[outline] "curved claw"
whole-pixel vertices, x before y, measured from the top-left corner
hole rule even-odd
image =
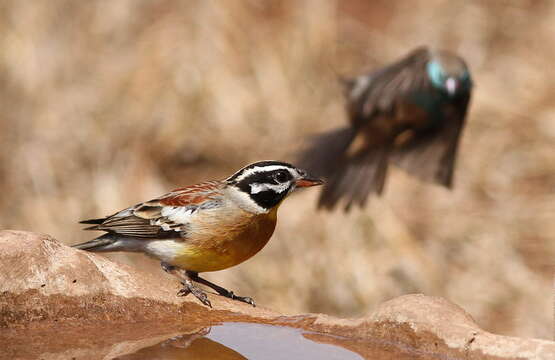
[[[205,292],[204,292],[200,289],[192,285],[193,284],[184,283],[184,288],[180,289],[177,294],[179,296],[186,296],[191,293],[202,303],[207,306],[211,308],[211,302],[209,301],[207,296]]]
[[[203,303],[205,305],[211,308],[212,308],[211,303],[208,299],[208,298],[206,294],[207,293],[201,292],[202,293],[198,294],[193,293],[197,299]]]
[[[253,306],[254,307],[256,307],[254,300],[250,297],[237,297],[236,299],[240,301],[244,302]]]
[[[185,296],[192,292],[187,288],[183,288],[178,291],[177,296]]]
[[[230,298],[233,300],[237,300],[251,305],[254,307],[256,307],[254,300],[250,297],[246,297],[238,296],[233,293],[233,291],[229,291],[228,296]]]

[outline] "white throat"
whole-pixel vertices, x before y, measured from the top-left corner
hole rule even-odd
[[[232,186],[225,187],[225,191],[230,195],[228,196],[231,201],[242,209],[249,212],[257,214],[261,214],[268,213],[271,209],[266,209],[260,206],[246,193]]]

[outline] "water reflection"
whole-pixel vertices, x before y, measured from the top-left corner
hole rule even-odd
[[[167,341],[157,345],[140,350],[135,353],[117,358],[120,359],[131,359],[136,360],[149,359],[172,360],[184,359],[207,360],[243,360],[248,358],[224,345],[205,337],[201,337],[194,340],[184,347],[174,343]]]
[[[71,359],[76,360],[145,359],[195,359],[228,360],[235,359],[268,360],[295,359],[348,360],[370,359],[375,360],[437,360],[437,356],[393,343],[368,338],[362,339],[353,332],[354,337],[346,337],[323,333],[313,332],[286,326],[275,326],[252,323],[227,322],[217,326],[207,327],[205,323],[199,325],[193,321],[179,322],[170,322],[118,324],[108,327],[93,327],[82,326],[78,328],[70,326],[4,330],[0,331],[0,359],[37,359],[44,360]]]
[[[311,341],[304,336],[307,332],[293,328],[247,323],[225,323],[225,324],[205,329],[199,333],[180,336],[167,340],[156,345],[142,349],[132,354],[120,357],[117,359],[156,359],[165,360],[188,359],[237,360],[241,359],[272,360],[289,359],[358,360],[363,358],[355,353],[338,346]]]

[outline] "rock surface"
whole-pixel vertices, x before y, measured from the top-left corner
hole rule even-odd
[[[213,310],[203,306],[192,296],[177,297],[179,282],[160,273],[147,273],[131,267],[114,263],[99,255],[73,249],[45,235],[19,231],[1,231],[0,236],[0,358],[65,358],[70,357],[111,358],[126,354],[180,334],[197,334],[207,327],[224,322],[250,322],[299,328],[310,331],[302,336],[317,342],[338,345],[365,358],[377,358],[375,352],[370,352],[368,344],[380,343],[385,350],[380,358],[387,358],[388,351],[409,354],[409,358],[522,359],[555,359],[555,342],[499,336],[481,330],[464,310],[446,300],[422,295],[405,295],[384,303],[369,316],[358,319],[339,319],[324,315],[285,316],[267,309],[251,306],[210,294]]]

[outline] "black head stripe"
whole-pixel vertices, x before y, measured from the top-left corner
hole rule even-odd
[[[254,168],[259,167],[261,168],[271,166],[281,166],[286,167],[291,169],[295,169],[296,168],[292,165],[288,163],[277,161],[273,161],[270,160],[266,161],[261,161],[253,163],[244,167],[228,178],[227,177],[227,181],[232,183],[247,171]]]
[[[274,192],[269,190],[270,191],[265,191],[250,195],[251,199],[255,201],[257,205],[263,208],[268,210],[274,207],[280,203],[284,199],[288,192],[285,192],[278,194]]]
[[[283,168],[282,164],[277,164],[273,162],[268,166],[281,166],[278,168],[273,168],[269,167],[268,170],[261,169],[248,174],[244,173],[233,179],[228,179],[229,184],[237,188],[248,195],[256,204],[265,209],[270,209],[279,204],[290,192],[295,185],[295,175],[287,168]]]
[[[273,185],[277,185],[279,183],[271,177],[270,177],[268,173],[261,172],[257,172],[243,179],[237,183],[237,187],[244,192],[249,193],[251,192],[251,184],[260,183],[264,183]]]

